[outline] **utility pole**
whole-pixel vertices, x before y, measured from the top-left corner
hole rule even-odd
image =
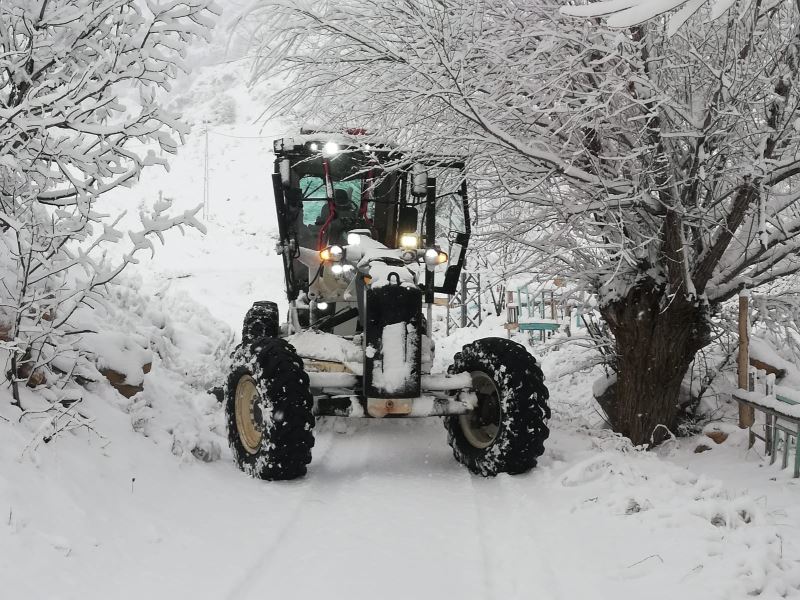
[[[205,148],[204,157],[204,180],[203,203],[203,219],[208,220],[210,212],[209,174],[209,140],[208,121],[204,121]]]

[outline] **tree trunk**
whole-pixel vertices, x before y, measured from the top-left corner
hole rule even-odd
[[[615,337],[617,354],[618,378],[613,393],[606,395],[602,402],[614,430],[628,437],[636,445],[656,445],[668,437],[668,431],[674,431],[678,414],[681,384],[697,351],[709,342],[709,329],[706,306],[678,294],[671,298],[665,295],[663,287],[650,283],[634,287],[626,297],[603,308],[602,313]]]
[[[10,378],[12,391],[12,406],[15,406],[22,410],[18,384],[18,373],[17,354],[16,350],[12,350]]]

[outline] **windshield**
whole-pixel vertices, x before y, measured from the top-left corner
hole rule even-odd
[[[293,199],[289,202],[297,209],[291,217],[296,223],[300,244],[305,247],[315,247],[331,243],[332,239],[342,240],[349,229],[370,228],[373,238],[389,245],[395,244],[396,209],[404,180],[400,172],[385,172],[374,160],[359,153],[343,153],[327,158],[318,156],[301,160],[291,165],[291,187],[287,192]],[[331,190],[326,183],[326,173],[330,175]]]
[[[303,204],[303,224],[308,225],[318,225],[320,220],[323,219],[324,210],[327,204],[326,189],[324,179],[314,175],[304,175],[300,180],[301,196]],[[358,211],[361,203],[362,179],[352,179],[350,181],[333,181],[334,197],[344,198],[346,193],[352,211]],[[371,216],[370,211],[367,216]]]

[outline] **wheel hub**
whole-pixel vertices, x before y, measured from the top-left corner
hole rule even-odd
[[[255,380],[249,375],[243,375],[238,381],[235,394],[235,415],[238,434],[244,449],[251,454],[257,453],[261,444],[262,434],[260,424],[262,420],[261,410],[258,404],[259,397]]]
[[[501,416],[500,394],[492,378],[483,372],[476,371],[471,373],[474,391],[478,399],[475,409],[467,414],[459,416],[459,422],[465,438],[473,447],[480,449],[488,448],[495,440],[499,432]]]

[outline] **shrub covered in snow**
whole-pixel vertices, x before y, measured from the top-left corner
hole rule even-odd
[[[160,200],[140,213],[140,228],[126,233],[117,228],[121,218],[102,212],[102,195],[117,187],[133,185],[147,166],[168,166],[163,153],[175,153],[178,141],[188,131],[176,114],[161,107],[156,96],[183,71],[187,44],[207,37],[216,10],[210,0],[169,1],[161,3],[121,0],[99,3],[88,0],[54,0],[34,3],[23,0],[11,0],[0,5],[0,270],[3,284],[0,288],[0,358],[11,382],[15,404],[20,404],[19,384],[64,388],[81,367],[79,336],[100,333],[78,326],[75,316],[83,307],[101,304],[109,283],[143,250],[153,251],[153,238],[174,227],[203,227],[195,218],[198,209],[170,215],[170,201]],[[109,367],[117,361],[118,341],[107,337],[103,347]],[[119,261],[110,259],[107,248],[126,239],[128,247]]]

